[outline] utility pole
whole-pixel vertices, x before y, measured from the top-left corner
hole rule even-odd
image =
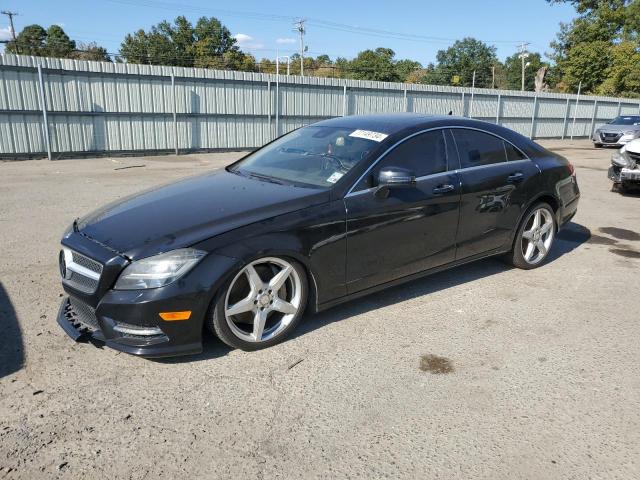
[[[519,57],[521,60],[522,67],[521,80],[521,91],[525,91],[525,69],[528,64],[527,62],[525,65],[525,61],[529,54],[526,50],[526,47],[530,44],[527,42],[522,42],[522,43],[519,48],[520,48],[520,53]]]
[[[1,11],[0,13],[9,17],[11,30],[12,38],[15,44],[16,39],[16,35],[14,26],[13,17],[18,15],[18,13],[17,12],[5,11]]]
[[[304,77],[304,50],[305,52],[304,43],[304,36],[306,32],[304,23],[305,25],[306,19],[300,19],[294,23],[294,30],[299,33],[300,45],[300,75]]]

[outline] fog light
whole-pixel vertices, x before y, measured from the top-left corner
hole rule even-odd
[[[190,318],[192,311],[178,311],[174,312],[162,312],[158,315],[165,321],[180,321],[187,320]]]
[[[141,327],[130,325],[118,324],[112,329],[120,333],[139,336],[152,336],[163,335],[162,330],[158,327]]]

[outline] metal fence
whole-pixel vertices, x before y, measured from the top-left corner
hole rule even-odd
[[[619,114],[640,114],[640,100],[632,99],[496,90],[292,76],[188,68],[108,63],[8,55],[0,55],[0,158],[46,157],[55,158],[77,155],[192,151],[254,148],[297,127],[330,117],[381,112],[411,112],[461,115],[500,124],[533,138],[587,137],[599,125]]]

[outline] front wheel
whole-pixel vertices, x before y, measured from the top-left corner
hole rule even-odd
[[[554,212],[548,204],[544,203],[538,203],[529,209],[525,215],[516,233],[513,249],[507,257],[509,263],[518,268],[525,269],[532,269],[540,266],[547,257],[554,241],[557,228]]]
[[[597,148],[601,148],[604,146],[600,143],[594,143],[594,147]]]
[[[251,262],[240,270],[226,286],[214,302],[209,322],[209,326],[222,341],[232,347],[248,351],[257,350],[271,346],[285,339],[299,322],[305,310],[308,293],[308,284],[304,268],[295,261],[277,257],[264,257]]]

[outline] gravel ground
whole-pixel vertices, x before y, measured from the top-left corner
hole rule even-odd
[[[496,259],[487,260],[448,271],[307,317],[295,338],[275,347],[254,353],[230,350],[215,338],[207,338],[203,355],[155,362],[71,341],[54,322],[61,294],[57,264],[58,240],[72,219],[109,201],[144,188],[219,167],[238,157],[238,153],[135,158],[8,162],[0,164],[0,478],[368,478],[392,477],[453,479],[586,478],[640,478],[640,334],[638,285],[640,261],[640,197],[611,192],[606,173],[611,151],[593,149],[587,141],[541,142],[569,158],[576,166],[582,197],[578,215],[556,243],[550,263],[534,271],[512,270]]]

